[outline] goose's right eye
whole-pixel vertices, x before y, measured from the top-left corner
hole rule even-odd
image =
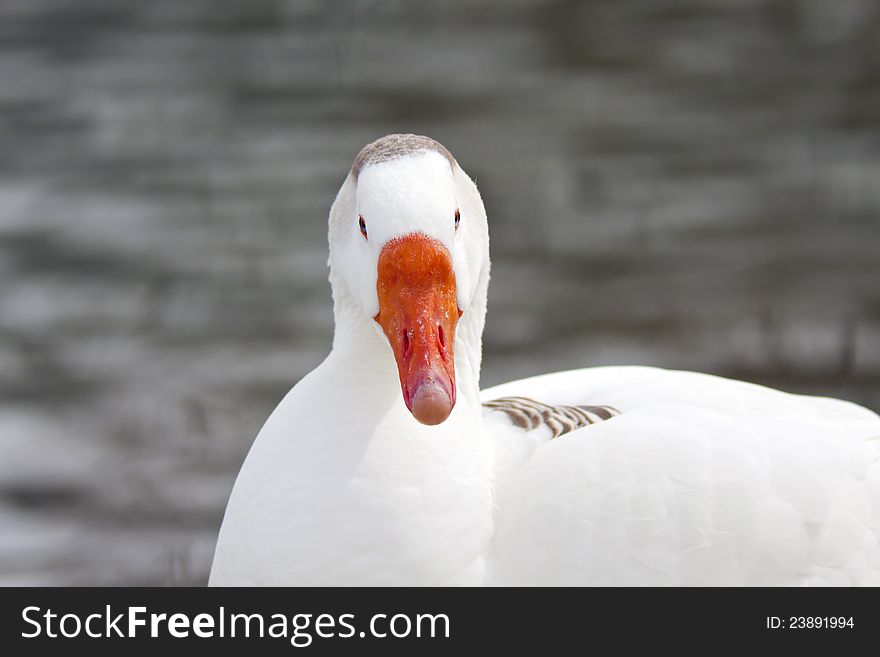
[[[365,239],[368,239],[368,235],[367,230],[366,223],[362,215],[359,215],[359,227],[362,234]]]

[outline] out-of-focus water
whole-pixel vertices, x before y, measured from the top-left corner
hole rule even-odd
[[[242,458],[266,416],[289,387],[321,360],[330,346],[332,315],[326,268],[326,213],[358,147],[387,132],[425,132],[446,144],[481,187],[489,213],[494,264],[485,345],[484,384],[564,367],[638,363],[701,370],[880,406],[880,5],[870,0],[655,0],[590,2],[529,0],[386,2],[4,0],[0,7],[0,584],[204,584],[225,501]]]

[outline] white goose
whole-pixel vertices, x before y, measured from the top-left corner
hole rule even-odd
[[[389,135],[363,148],[330,209],[330,273],[335,309],[335,336],[329,357],[290,391],[264,425],[238,476],[219,535],[210,581],[211,585],[745,585],[880,584],[880,417],[844,401],[798,396],[702,374],[636,367],[584,369],[535,377],[479,391],[481,344],[489,277],[487,216],[475,185],[441,144],[423,136]]]

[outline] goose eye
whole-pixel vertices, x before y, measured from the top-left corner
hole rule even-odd
[[[360,231],[365,239],[369,238],[368,237],[366,223],[362,215],[359,215],[359,225]]]
[[[460,221],[460,213],[459,208],[455,210],[454,221],[456,231],[459,227]]]

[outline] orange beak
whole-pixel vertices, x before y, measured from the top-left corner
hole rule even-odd
[[[456,325],[461,313],[457,307],[455,277],[450,252],[438,241],[421,234],[410,234],[391,241],[384,246],[379,256],[377,285],[379,312],[375,318],[384,331],[396,359],[404,402],[417,421],[427,425],[438,425],[450,415],[456,399],[454,364],[454,342]]]

